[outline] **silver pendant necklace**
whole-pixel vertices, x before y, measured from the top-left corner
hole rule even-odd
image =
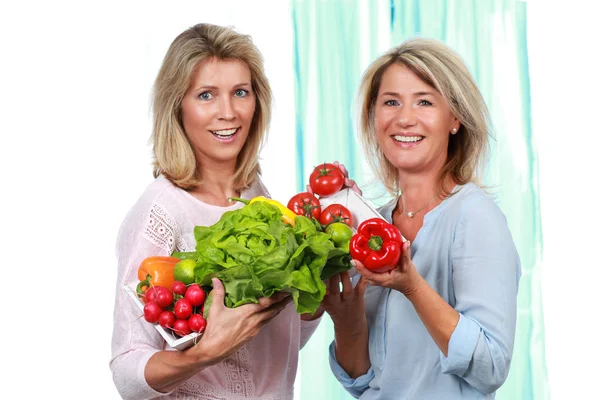
[[[406,213],[409,218],[413,218],[415,215],[427,207],[436,196],[435,193],[427,202],[424,206],[419,209],[415,211],[406,211]],[[402,201],[401,200],[402,206],[402,210],[401,214],[405,212],[404,206]]]

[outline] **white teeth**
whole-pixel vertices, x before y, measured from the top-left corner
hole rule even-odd
[[[423,136],[404,136],[396,135],[392,137],[395,138],[393,139],[399,142],[417,142],[423,139]]]
[[[237,130],[237,128],[232,128],[234,129],[229,129],[217,131],[210,131],[214,134],[220,137],[228,137],[234,134]]]

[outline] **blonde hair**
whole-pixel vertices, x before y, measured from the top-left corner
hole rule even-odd
[[[359,125],[360,139],[370,165],[376,175],[391,194],[396,195],[400,192],[400,183],[396,167],[386,159],[375,138],[374,108],[384,72],[393,64],[405,65],[424,82],[438,91],[448,104],[452,113],[462,124],[456,134],[450,135],[447,160],[438,177],[438,190],[448,196],[448,190],[442,186],[445,180],[449,175],[460,185],[470,182],[479,183],[478,178],[483,174],[489,150],[489,137],[491,133],[491,125],[487,106],[475,82],[463,61],[458,54],[441,42],[431,39],[416,38],[407,41],[376,59],[364,73],[359,91]]]
[[[259,154],[265,140],[271,117],[272,107],[272,91],[264,71],[263,58],[250,36],[237,33],[233,29],[209,24],[197,24],[178,35],[168,49],[154,84],[152,104],[153,108],[153,128],[152,137],[154,158],[153,165],[154,178],[162,174],[182,189],[192,189],[201,184],[202,178],[193,149],[183,129],[181,106],[183,97],[188,89],[198,65],[204,60],[215,58],[222,60],[240,60],[248,66],[251,74],[251,85],[256,97],[256,107],[247,139],[238,157],[234,179],[234,189],[238,190],[250,186],[260,173]]]

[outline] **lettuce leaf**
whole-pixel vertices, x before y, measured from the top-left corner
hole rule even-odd
[[[296,216],[294,227],[283,223],[281,211],[276,207],[265,202],[255,202],[239,209],[224,213],[217,223],[209,227],[198,226],[193,230],[196,241],[196,251],[185,254],[196,259],[195,277],[196,282],[206,287],[212,287],[212,278],[217,277],[223,282],[226,294],[225,303],[228,308],[250,303],[257,303],[260,297],[268,297],[277,292],[282,291],[291,293],[298,313],[315,313],[325,294],[326,288],[323,280],[339,272],[350,269],[350,258],[347,250],[335,247],[328,234],[324,233],[308,217]],[[212,300],[210,294],[203,309],[207,318]]]

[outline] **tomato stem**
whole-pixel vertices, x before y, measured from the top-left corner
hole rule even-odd
[[[319,172],[320,176],[327,176],[331,170],[327,169],[325,161],[323,164],[323,168],[318,170],[320,171]]]

